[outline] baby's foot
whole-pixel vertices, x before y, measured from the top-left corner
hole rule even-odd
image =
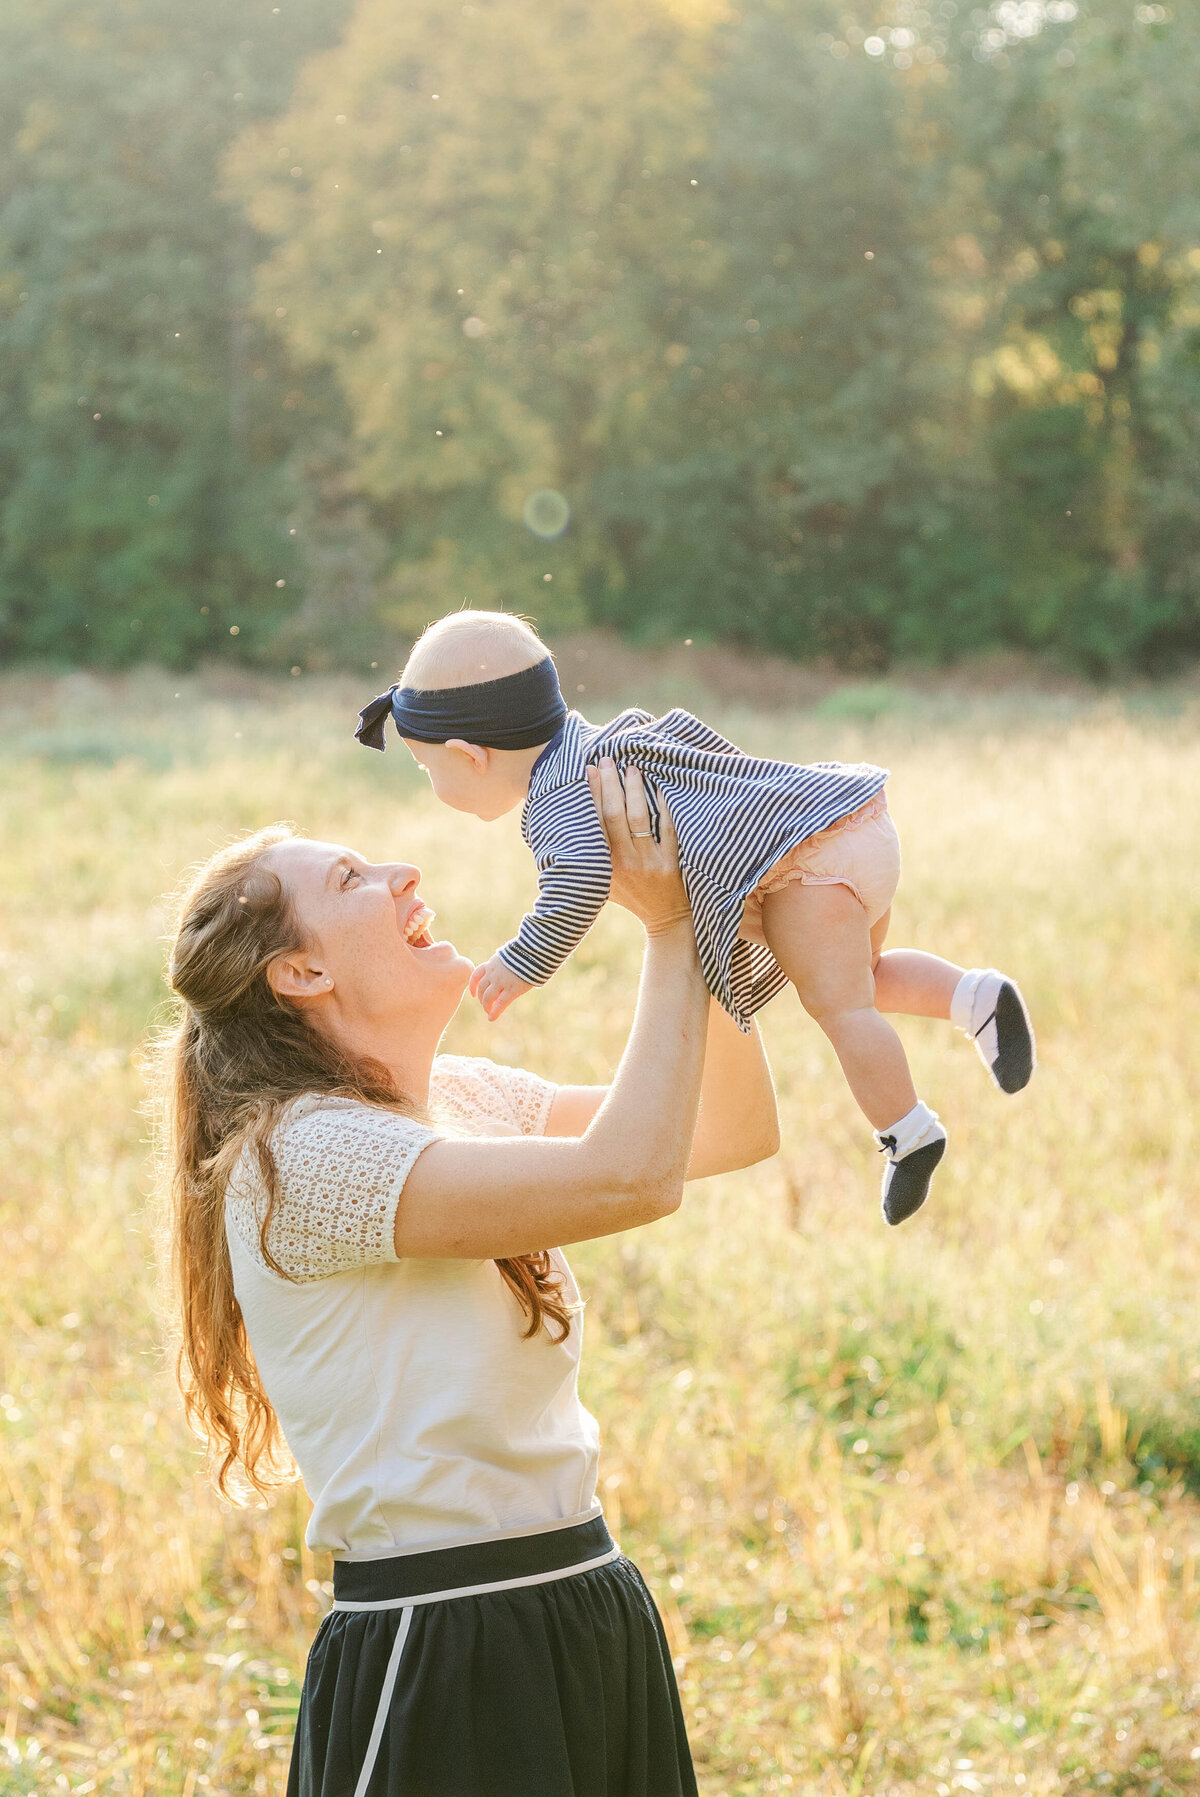
[[[875,1140],[887,1157],[882,1184],[882,1211],[887,1224],[897,1225],[913,1215],[925,1202],[933,1175],[945,1151],[946,1133],[937,1115],[919,1101],[910,1113],[887,1131],[875,1132]]]
[[[995,969],[974,969],[963,975],[953,996],[950,1020],[974,1040],[978,1053],[998,1089],[1012,1095],[1027,1086],[1037,1061],[1033,1030],[1025,1004],[1017,985]]]

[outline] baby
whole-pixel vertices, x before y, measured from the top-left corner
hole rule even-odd
[[[1013,1094],[1027,1085],[1036,1062],[1032,1028],[1017,985],[994,969],[964,969],[925,952],[882,949],[900,871],[900,844],[884,798],[887,770],[868,764],[797,765],[749,756],[690,714],[677,708],[658,718],[636,708],[599,727],[566,708],[550,653],[528,624],[509,614],[463,610],[430,625],[415,647],[396,686],[363,709],[356,735],[364,745],[382,750],[388,716],[447,806],[492,821],[522,805],[522,833],[537,862],[539,897],[514,937],[475,971],[470,987],[492,1021],[533,985],[547,982],[579,943],[608,897],[612,864],[586,778],[586,768],[606,756],[643,772],[655,830],[661,802],[673,820],[704,973],[711,993],[741,1026],[789,982],[827,1036],[884,1155],[883,1212],[888,1223],[900,1223],[922,1206],[947,1139],[936,1113],[918,1099],[901,1042],[883,1012],[946,1018],[972,1038],[998,1089]]]

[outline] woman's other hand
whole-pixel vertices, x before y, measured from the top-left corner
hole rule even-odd
[[[650,936],[661,934],[690,919],[690,908],[679,868],[677,838],[670,814],[660,800],[660,833],[657,841],[653,833],[643,778],[636,765],[624,769],[624,786],[611,757],[587,768],[588,782],[608,844],[612,863],[611,899],[637,916]]]

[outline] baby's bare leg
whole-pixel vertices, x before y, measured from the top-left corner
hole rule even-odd
[[[835,1050],[852,1093],[875,1130],[886,1130],[911,1111],[918,1101],[903,1048],[896,1033],[877,1008],[872,963],[875,957],[866,915],[857,897],[846,886],[794,883],[763,898],[763,934],[773,954],[797,990],[804,1007],[825,1032]]]
[[[883,952],[883,945],[890,920],[890,910],[880,918],[871,931],[871,946],[874,958],[875,1004],[880,1012],[949,1019],[953,994],[965,971],[961,967],[929,953],[904,949]]]
[[[871,932],[876,1001],[879,1011],[947,1019],[972,1039],[995,1084],[1005,1093],[1016,1093],[1027,1085],[1036,1064],[1036,1050],[1032,1026],[1024,1000],[1014,982],[993,968],[968,970],[931,954],[912,950],[882,951],[891,911],[880,918]]]

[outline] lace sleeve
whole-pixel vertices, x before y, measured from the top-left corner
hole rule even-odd
[[[272,1143],[279,1178],[279,1195],[266,1238],[271,1254],[288,1277],[305,1283],[356,1267],[395,1261],[394,1216],[406,1177],[423,1149],[438,1137],[433,1129],[410,1118],[353,1101],[328,1100],[296,1107],[275,1132]],[[262,1264],[260,1229],[268,1198],[260,1177],[245,1158],[229,1188],[226,1214],[246,1249]]]
[[[556,1085],[526,1070],[499,1064],[484,1058],[443,1055],[435,1060],[431,1093],[438,1112],[450,1122],[472,1134],[487,1134],[489,1124],[499,1124],[525,1135],[544,1135]]]

